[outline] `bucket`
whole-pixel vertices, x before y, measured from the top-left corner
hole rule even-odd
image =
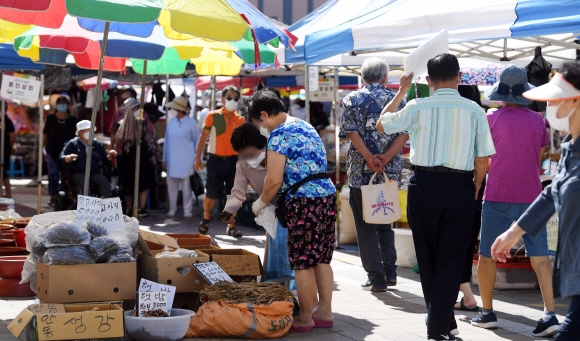
[[[14,238],[18,247],[21,247],[26,248],[25,235],[26,237],[25,230],[23,229],[14,229],[12,230],[8,230],[5,232],[12,233],[14,236]]]

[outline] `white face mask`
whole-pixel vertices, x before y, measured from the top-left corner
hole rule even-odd
[[[238,102],[232,99],[233,100],[226,100],[225,107],[228,111],[233,111],[237,109],[238,103]]]
[[[138,110],[134,112],[133,111],[134,118],[138,118],[139,116],[139,110]]]
[[[551,127],[559,131],[569,131],[570,127],[570,123],[569,119],[571,115],[575,112],[576,108],[572,109],[572,110],[567,116],[559,118],[557,117],[557,113],[559,108],[564,102],[557,106],[546,106],[546,117]]]
[[[263,127],[260,127],[260,133],[267,138],[269,138],[270,133],[269,133],[267,129]]]
[[[176,117],[178,114],[177,110],[173,109],[170,109],[169,112],[169,116],[172,117]]]
[[[262,151],[260,155],[256,158],[249,160],[245,161],[253,168],[257,168],[264,159],[265,157],[266,156],[264,151]]]
[[[86,131],[88,132],[84,132],[82,135],[83,138],[87,140],[89,140],[90,136],[90,132]]]

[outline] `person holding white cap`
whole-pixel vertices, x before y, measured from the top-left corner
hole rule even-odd
[[[184,217],[188,218],[192,217],[192,205],[193,207],[192,192],[189,177],[192,173],[196,154],[196,149],[200,136],[200,130],[196,121],[188,115],[190,110],[187,107],[188,100],[184,97],[177,97],[165,106],[171,109],[170,116],[174,117],[168,121],[165,136],[165,140],[163,148],[163,167],[168,171],[167,183],[169,202],[169,210],[167,214],[170,218],[175,215],[177,208],[177,201],[179,186],[181,183],[183,201]]]
[[[90,135],[91,122],[87,120],[81,120],[76,125],[76,137],[67,142],[59,157],[66,163],[76,162],[73,169],[73,176],[77,186],[82,186],[84,183],[87,152],[86,149]],[[104,147],[99,141],[95,139],[93,145],[90,174],[90,181],[98,186],[100,196],[107,198],[111,196],[111,189],[107,177],[100,172],[102,165],[106,163],[114,158],[117,154],[115,150],[111,150],[107,153]]]
[[[570,132],[561,145],[562,153],[557,172],[552,183],[537,198],[515,224],[497,238],[491,248],[491,256],[501,262],[505,262],[510,256],[510,250],[525,233],[535,236],[539,234],[553,214],[557,213],[559,219],[557,252],[554,267],[554,295],[572,299],[566,319],[561,325],[555,341],[565,341],[580,340],[580,255],[577,250],[580,243],[580,211],[577,206],[580,201],[580,126],[580,62],[566,63],[549,83],[523,93],[525,98],[547,102],[546,116],[553,129]]]

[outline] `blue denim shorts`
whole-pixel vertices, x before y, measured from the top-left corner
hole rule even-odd
[[[506,231],[526,211],[530,204],[519,204],[484,201],[482,215],[482,222],[480,240],[480,254],[491,259],[491,248],[497,237]],[[525,244],[526,256],[530,257],[543,256],[549,256],[547,236],[547,230],[545,227],[535,238],[527,234],[522,235]]]

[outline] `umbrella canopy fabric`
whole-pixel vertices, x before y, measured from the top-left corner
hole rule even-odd
[[[276,64],[276,53],[264,44],[256,44],[243,40],[234,43],[213,41],[201,38],[193,38],[186,40],[169,39],[165,37],[162,27],[158,25],[153,28],[152,35],[144,38],[112,32],[109,34],[107,48],[105,52],[108,62],[105,70],[116,70],[121,69],[125,59],[131,58],[136,72],[141,72],[143,64],[142,60],[148,60],[148,74],[157,69],[156,74],[180,74],[184,72],[188,60],[195,64],[199,74],[207,75],[233,75],[239,73],[241,66],[245,63],[250,65],[256,62],[255,46],[258,46],[262,64],[269,65]],[[15,47],[18,52],[38,61],[40,53],[34,54],[30,49],[49,49],[53,51],[65,51],[73,55],[78,66],[92,69],[97,66],[100,59],[100,47],[103,40],[103,33],[89,31],[82,28],[76,18],[67,15],[61,27],[56,29],[36,27],[15,38]],[[52,60],[50,64],[57,64]]]
[[[20,24],[31,24],[51,28],[57,28],[61,26],[67,14],[78,17],[81,26],[92,31],[103,32],[105,22],[112,22],[110,31],[147,38],[158,25],[162,26],[167,37],[176,39],[183,35],[189,35],[222,41],[237,41],[247,37],[259,43],[265,43],[277,39],[287,48],[293,41],[285,30],[278,27],[246,0],[200,0],[194,1],[164,0],[42,0],[45,5],[22,4],[18,1],[3,0],[4,7],[0,5],[0,18]],[[49,7],[40,11],[36,8],[45,6],[49,2]],[[34,2],[31,0],[23,2]]]
[[[33,25],[23,25],[17,24],[3,20],[0,20],[0,43],[13,42],[14,38],[19,35],[31,29]]]
[[[370,4],[372,10],[339,25],[306,35],[304,43],[306,64],[312,64],[323,59],[347,52],[400,47],[416,46],[443,29],[448,29],[450,43],[454,43],[486,39],[495,39],[521,37],[531,37],[552,34],[580,32],[580,8],[574,0],[562,0],[556,4],[549,0],[497,0],[479,1],[441,0],[436,2],[423,0],[377,0]]]
[[[37,64],[33,62],[28,58],[22,57],[18,55],[11,44],[0,44],[0,70],[43,70],[45,67],[41,64]]]
[[[96,76],[83,80],[77,82],[77,85],[85,91],[89,91],[88,90],[96,87],[97,81],[97,76]],[[117,87],[118,81],[105,78],[102,78],[101,83],[101,90],[105,90]]]

